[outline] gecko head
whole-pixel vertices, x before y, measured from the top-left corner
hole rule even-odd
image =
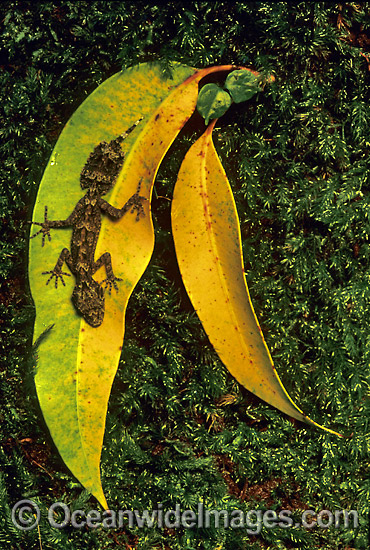
[[[101,195],[106,194],[113,186],[123,165],[124,158],[124,154],[120,145],[120,141],[117,139],[108,143],[103,141],[98,145],[90,155],[80,175],[80,184],[82,189],[88,189]]]
[[[95,281],[90,279],[89,284],[83,282],[75,286],[72,296],[72,302],[76,309],[90,326],[97,327],[102,324],[104,317],[104,301],[105,303],[103,288]]]

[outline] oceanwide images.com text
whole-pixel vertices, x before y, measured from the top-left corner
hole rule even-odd
[[[126,526],[133,528],[198,528],[245,528],[248,534],[255,535],[259,534],[263,527],[267,529],[282,528],[297,528],[302,527],[307,529],[320,528],[350,529],[358,527],[359,523],[358,512],[354,510],[337,510],[333,512],[329,510],[322,510],[318,512],[311,510],[306,510],[301,514],[300,518],[290,510],[250,510],[246,512],[241,510],[218,510],[205,508],[203,503],[199,502],[196,510],[181,510],[180,504],[176,504],[174,509],[164,509],[160,502],[155,510],[117,510],[102,511],[96,510],[70,510],[68,506],[61,502],[56,502],[50,506],[47,512],[47,519],[51,527],[61,529],[67,526],[80,529],[84,527],[114,529]],[[37,527],[41,519],[40,507],[33,501],[28,499],[19,501],[12,507],[12,522],[19,530],[31,530]]]

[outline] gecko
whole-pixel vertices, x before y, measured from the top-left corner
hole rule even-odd
[[[103,323],[105,307],[104,290],[108,290],[110,295],[113,286],[118,291],[117,281],[123,280],[114,275],[110,253],[106,252],[95,261],[95,251],[100,231],[102,214],[106,214],[113,219],[119,220],[131,209],[132,213],[137,212],[136,221],[145,215],[142,202],[148,199],[139,195],[142,180],[140,180],[136,191],[122,208],[116,208],[102,198],[114,185],[124,161],[124,153],[120,144],[142,119],[137,120],[126,132],[109,142],[103,141],[98,144],[90,154],[80,174],[80,185],[83,190],[88,189],[85,194],[78,202],[69,216],[64,220],[48,220],[48,207],[45,205],[44,222],[29,222],[42,228],[29,238],[42,234],[42,246],[44,246],[46,235],[51,241],[50,228],[72,228],[70,248],[63,248],[53,270],[41,272],[45,275],[49,275],[46,285],[55,277],[55,288],[57,288],[59,278],[65,287],[64,277],[72,275],[62,270],[64,262],[76,279],[71,299],[76,310],[91,327],[98,327]],[[96,271],[104,264],[107,277],[100,284],[93,277]]]

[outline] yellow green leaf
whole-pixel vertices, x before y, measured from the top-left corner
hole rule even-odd
[[[51,229],[52,240],[41,247],[40,236],[30,241],[29,264],[29,281],[36,309],[34,342],[48,329],[38,346],[35,382],[41,408],[52,437],[64,461],[76,478],[99,500],[103,507],[107,506],[100,479],[100,460],[109,395],[120,357],[124,333],[124,318],[128,299],[150,260],[154,244],[154,236],[150,208],[150,201],[154,179],[161,161],[176,136],[195,109],[200,79],[208,73],[223,70],[233,70],[232,66],[207,68],[200,71],[176,64],[171,79],[164,79],[159,66],[155,64],[144,64],[113,76],[96,89],[82,104],[67,123],[53,151],[41,182],[33,214],[33,221],[43,222],[44,206],[48,205],[48,219],[53,220],[64,220],[70,215],[78,201],[84,194],[79,181],[81,171],[94,147],[103,140],[109,141],[126,131],[139,117],[144,118],[123,144],[126,155],[123,167],[111,192],[103,197],[114,206],[120,209],[134,193],[141,181],[140,194],[148,199],[144,204],[145,217],[136,222],[136,215],[128,213],[119,221],[113,221],[103,216],[94,260],[106,252],[111,253],[114,274],[120,278],[119,291],[105,296],[105,310],[103,323],[97,327],[90,327],[76,312],[71,302],[75,277],[65,277],[65,286],[46,285],[46,278],[41,272],[52,270],[62,249],[70,247],[71,229]],[[103,267],[93,277],[100,282],[105,278]]]
[[[280,379],[275,368],[252,305],[244,273],[239,222],[231,188],[212,141],[213,121],[204,133],[189,150],[181,166],[175,187],[172,208],[172,227],[177,259],[185,287],[212,345],[227,368],[240,384],[259,397],[290,416],[310,424],[321,427],[305,415],[289,396]],[[336,433],[324,427],[327,432]]]

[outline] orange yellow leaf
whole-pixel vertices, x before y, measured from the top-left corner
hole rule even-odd
[[[292,401],[278,376],[252,305],[244,273],[239,222],[231,188],[212,141],[213,120],[205,132],[189,150],[182,164],[175,187],[172,208],[172,229],[179,267],[187,292],[209,338],[219,356],[232,375],[248,390],[285,413],[301,421],[318,426],[331,433],[336,433],[315,423]]]

